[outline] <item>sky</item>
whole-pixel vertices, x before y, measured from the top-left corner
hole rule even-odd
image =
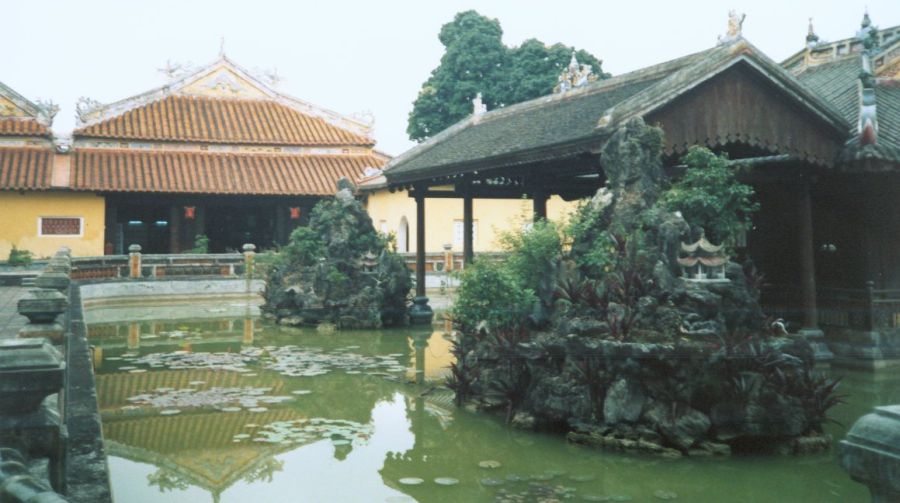
[[[106,104],[162,86],[166,81],[159,69],[169,62],[206,64],[216,60],[222,37],[227,56],[247,69],[276,70],[283,79],[276,90],[340,113],[372,112],[378,149],[396,156],[414,145],[405,134],[409,112],[421,86],[439,62],[444,48],[436,38],[441,26],[459,12],[470,9],[500,21],[506,45],[517,45],[529,38],[586,49],[603,61],[603,71],[619,74],[711,47],[725,33],[729,9],[745,13],[743,36],[777,62],[802,49],[810,16],[821,39],[837,40],[854,36],[866,6],[875,26],[888,27],[900,24],[900,0],[841,1],[733,0],[729,2],[680,0],[581,1],[351,0],[288,1],[250,0],[191,1],[83,0],[76,1],[0,0],[3,24],[0,34],[0,81],[31,100],[50,99],[62,107],[53,124],[56,135],[68,135],[75,126],[75,101],[83,95]]]

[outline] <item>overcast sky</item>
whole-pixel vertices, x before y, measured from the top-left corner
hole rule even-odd
[[[86,1],[1,0],[3,24],[0,34],[0,80],[30,99],[51,99],[62,106],[53,126],[57,134],[68,134],[74,126],[74,103],[80,95],[108,103],[161,86],[166,82],[159,70],[168,61],[206,64],[216,59],[221,36],[225,38],[225,54],[247,69],[277,70],[284,79],[278,87],[279,91],[342,113],[369,111],[375,115],[378,148],[395,156],[411,146],[405,132],[409,110],[423,81],[439,62],[443,49],[437,38],[440,27],[461,10],[474,9],[501,22],[506,45],[515,45],[532,36],[550,44],[560,42],[590,51],[603,61],[603,70],[618,74],[710,47],[725,30],[729,8],[746,13],[743,36],[778,62],[803,47],[808,18],[813,16],[817,34],[826,41],[850,37],[857,31],[866,4],[875,25],[885,27],[900,24],[900,0],[830,1],[749,0],[713,1],[517,1],[333,0],[278,2],[264,0],[224,1]]]

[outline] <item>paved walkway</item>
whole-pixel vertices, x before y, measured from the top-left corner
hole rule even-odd
[[[28,292],[29,287],[11,286],[0,286],[0,339],[13,338],[17,336],[19,329],[26,325],[28,321],[26,317],[19,315],[17,311],[17,302],[21,298]]]

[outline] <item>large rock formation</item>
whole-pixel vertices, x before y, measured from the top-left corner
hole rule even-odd
[[[385,238],[377,234],[366,211],[353,196],[352,185],[343,180],[334,199],[320,202],[313,210],[308,227],[297,228],[268,273],[263,311],[283,324],[300,325],[313,325],[324,322],[335,324],[338,328],[374,328],[405,323],[409,293],[412,285],[410,272],[401,256],[390,250]]]
[[[803,435],[821,438],[825,411],[839,399],[834,394],[835,384],[813,374],[811,352],[807,342],[770,335],[760,306],[752,266],[718,261],[723,276],[707,282],[683,279],[678,261],[682,241],[694,242],[699,236],[679,214],[664,210],[658,200],[665,190],[660,159],[662,132],[633,120],[614,135],[603,150],[603,163],[609,182],[579,214],[573,247],[559,273],[549,328],[527,331],[498,328],[464,331],[456,347],[457,362],[452,383],[462,399],[473,401],[483,409],[500,409],[518,424],[570,431],[569,439],[607,448],[653,452],[667,455],[728,453],[731,447],[766,445],[778,450],[801,450],[795,440]]]

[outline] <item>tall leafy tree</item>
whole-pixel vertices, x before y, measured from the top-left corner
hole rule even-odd
[[[473,10],[457,13],[452,22],[444,24],[438,37],[445,49],[440,65],[433,70],[428,80],[423,84],[409,117],[407,132],[412,140],[423,141],[472,113],[472,101],[479,92],[490,110],[549,94],[557,82],[557,78],[569,62],[573,48],[559,44],[548,46],[536,39],[529,39],[517,47],[509,48],[502,43],[502,29],[498,20],[485,17]],[[593,72],[603,79],[600,59],[581,49],[577,54],[579,63],[592,65]]]

